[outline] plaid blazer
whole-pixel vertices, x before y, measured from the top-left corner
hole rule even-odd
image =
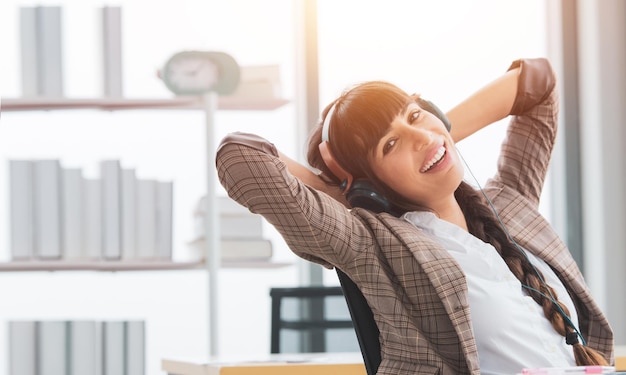
[[[380,331],[382,361],[377,374],[480,374],[480,366],[470,318],[466,281],[462,270],[446,250],[409,222],[384,213],[377,214],[358,208],[349,210],[329,196],[309,187],[289,173],[272,143],[253,134],[233,133],[224,138],[217,152],[216,161],[219,179],[231,197],[254,212],[263,215],[281,234],[291,250],[302,258],[329,268],[337,267],[347,274],[359,287],[368,301]],[[517,96],[512,111],[507,136],[502,146],[496,175],[485,184],[485,189],[510,233],[518,243],[547,262],[561,279],[572,296],[578,313],[581,332],[590,346],[600,351],[613,361],[613,335],[607,320],[593,299],[580,271],[565,245],[538,211],[539,200],[556,136],[558,100],[554,74],[548,61],[544,59],[516,60],[510,68],[521,66]]]

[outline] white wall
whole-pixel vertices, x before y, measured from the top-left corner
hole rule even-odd
[[[579,41],[581,142],[581,174],[583,198],[583,228],[585,271],[589,285],[612,325],[616,343],[622,345],[626,342],[626,322],[624,316],[626,309],[623,287],[626,283],[626,252],[623,247],[626,242],[626,200],[623,195],[626,184],[626,169],[623,143],[625,139],[624,124],[626,120],[626,109],[623,104],[626,93],[626,47],[624,43],[626,32],[624,21],[626,14],[626,4],[622,2],[599,2],[584,0],[578,2]]]
[[[367,79],[386,79],[426,96],[445,110],[483,84],[503,73],[514,58],[545,55],[544,1],[406,1],[392,0],[383,2],[348,0],[339,2],[319,1],[320,101],[324,106],[348,84]],[[3,113],[0,125],[0,160],[16,157],[59,157],[67,165],[83,166],[89,174],[99,158],[118,157],[145,176],[175,180],[175,257],[181,257],[191,230],[191,209],[204,190],[205,175],[202,114],[193,112],[126,112],[69,111],[49,113]],[[97,274],[91,273],[50,273],[0,274],[0,318],[145,318],[148,323],[148,374],[158,374],[160,357],[198,357],[208,353],[207,300],[207,277],[202,271]],[[124,25],[124,92],[129,97],[166,97],[170,95],[154,74],[170,55],[182,49],[220,50],[232,54],[240,64],[281,64],[285,98],[293,97],[295,42],[292,0],[232,0],[227,2],[126,0],[114,3],[123,5]],[[268,270],[221,270],[220,275],[220,354],[268,354],[269,350],[269,286],[293,285],[298,282],[297,266]],[[67,96],[94,97],[100,92],[95,59],[98,41],[93,19],[99,1],[64,0],[37,4],[63,4],[65,15],[65,79]],[[296,136],[293,104],[274,111],[245,113],[221,112],[217,115],[216,139],[233,130],[253,131],[267,137],[288,153],[300,158],[304,151],[293,142]],[[4,0],[0,5],[0,94],[4,97],[19,96],[18,6],[33,3],[17,0]],[[463,153],[480,182],[492,173],[503,127],[499,126],[460,146]],[[0,217],[0,257],[8,259],[8,223],[5,215]],[[276,239],[277,261],[296,261],[270,227],[266,235]],[[0,363],[6,363],[6,344],[0,339]],[[0,197],[6,197],[5,184],[0,184]],[[334,274],[328,274],[327,283],[336,283]],[[0,176],[7,175],[2,161]]]

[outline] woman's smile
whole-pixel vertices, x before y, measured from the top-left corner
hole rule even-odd
[[[439,165],[442,161],[443,160],[445,155],[446,155],[446,151],[445,147],[442,145],[437,148],[436,149],[434,155],[428,159],[424,165],[420,170],[421,173],[425,173],[432,169],[435,166]]]

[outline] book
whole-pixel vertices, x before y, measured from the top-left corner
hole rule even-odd
[[[90,179],[88,178],[83,180],[83,200],[84,234],[83,238],[84,248],[85,257],[93,260],[101,258],[102,252],[102,198],[101,193],[102,187],[100,179]]]
[[[233,215],[220,215],[220,235],[222,239],[257,239],[263,237],[263,218],[259,215],[252,214],[248,213],[248,214],[239,216]],[[202,233],[204,233],[204,228],[202,228]],[[202,224],[205,222],[202,219]]]
[[[81,168],[66,168],[62,170],[62,208],[63,250],[63,258],[67,260],[72,260],[83,259],[85,256],[83,250],[83,176]]]
[[[26,260],[32,258],[34,251],[34,206],[33,199],[33,163],[29,160],[9,160],[9,178],[10,210],[11,256],[12,260]]]
[[[248,209],[229,197],[221,196],[217,198],[217,203],[220,216],[221,215],[253,215]],[[203,196],[200,200],[197,207],[197,214],[203,214],[206,207],[206,196]]]
[[[221,249],[221,259],[223,263],[242,261],[266,261],[270,260],[273,254],[273,248],[271,240],[267,239],[222,239],[220,243]],[[204,258],[206,253],[204,238],[197,238],[187,244],[197,253],[199,258]]]
[[[258,239],[254,240],[242,239],[223,239],[221,242],[221,255],[222,261],[254,260],[266,260],[272,257],[273,252],[272,243],[269,239]]]
[[[102,57],[103,81],[103,96],[108,97],[123,98],[123,85],[122,44],[122,14],[121,7],[117,6],[105,6],[101,8]]]
[[[218,197],[216,201],[219,213],[220,227],[220,234],[223,239],[229,238],[238,239],[255,239],[263,237],[264,218],[260,215],[252,213],[245,207],[228,197]],[[204,195],[198,202],[194,211],[194,238],[203,237],[205,232],[205,213],[207,201]]]
[[[156,233],[157,237],[156,242],[156,258],[163,260],[172,260],[172,235],[173,229],[172,225],[173,217],[173,182],[169,181],[159,181],[157,184],[157,193],[156,200],[157,204],[156,215]]]
[[[102,258],[106,260],[117,260],[121,258],[122,239],[121,232],[121,179],[122,170],[119,160],[104,160],[100,162],[100,169],[102,186],[101,190],[102,194],[102,205],[103,231],[102,238],[103,242],[102,247]]]
[[[103,375],[125,375],[125,323],[122,321],[102,321],[103,353]]]
[[[137,192],[136,183],[137,181],[135,169],[129,168],[122,169],[121,196],[121,253],[122,259],[129,260],[137,258],[136,239],[136,227],[137,223],[136,212],[136,199]]]
[[[62,255],[61,200],[61,168],[59,160],[52,159],[48,160],[34,160],[34,177],[33,181],[35,226],[34,236],[35,240],[35,254],[38,259],[46,260],[55,259],[60,259]]]
[[[9,360],[9,374],[32,375],[37,375],[36,366],[36,321],[9,321],[8,326]]]
[[[280,69],[279,65],[257,65],[253,66],[240,66],[240,82],[236,89],[230,96],[238,98],[254,99],[265,98],[278,98],[282,95],[281,90]]]
[[[82,320],[80,321],[70,321],[68,327],[68,337],[69,365],[68,363],[69,374],[91,374],[95,375],[99,374],[99,367],[101,364],[101,358],[99,358],[102,354],[99,344],[100,340],[97,321]]]
[[[126,370],[125,375],[145,375],[145,354],[146,356],[145,344],[146,340],[145,335],[145,321],[134,320],[125,322],[125,336],[126,340],[125,347],[125,360]]]
[[[37,361],[38,375],[66,375],[68,366],[67,359],[68,355],[67,348],[67,327],[68,323],[64,321],[39,321],[37,324]]]
[[[38,53],[39,61],[39,94],[43,96],[54,97],[63,97],[63,63],[62,59],[63,55],[62,40],[62,8],[59,6],[37,6],[38,16],[38,47],[41,53]]]
[[[20,7],[20,34],[21,82],[22,96],[27,97],[35,97],[40,95],[38,79],[39,75],[38,69],[40,61],[39,55],[37,28],[37,11],[35,7]]]
[[[157,180],[149,180],[139,179],[137,182],[137,203],[136,201],[137,213],[136,230],[137,236],[136,240],[137,248],[137,257],[141,259],[154,259],[156,256],[156,246],[157,238],[156,229],[157,218],[156,220],[157,201]]]

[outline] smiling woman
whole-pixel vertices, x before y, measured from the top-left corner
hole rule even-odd
[[[274,145],[260,136],[238,132],[226,136],[218,149],[216,159],[218,175],[229,196],[276,227],[294,253],[307,261],[344,272],[364,294],[380,332],[381,374],[445,373],[466,374],[514,374],[525,368],[607,365],[613,357],[613,335],[609,323],[594,299],[568,249],[537,210],[556,136],[559,103],[555,74],[547,58],[516,59],[503,74],[488,83],[447,112],[453,129],[450,133],[442,120],[421,107],[419,98],[383,81],[364,82],[348,89],[322,111],[322,118],[308,139],[308,163],[321,173],[308,172],[278,151]],[[463,180],[463,166],[454,143],[509,116],[508,137],[502,142],[497,171],[483,189],[476,189]],[[389,202],[379,210],[350,199],[353,181],[365,180]],[[588,326],[598,326],[598,331],[587,331]]]

